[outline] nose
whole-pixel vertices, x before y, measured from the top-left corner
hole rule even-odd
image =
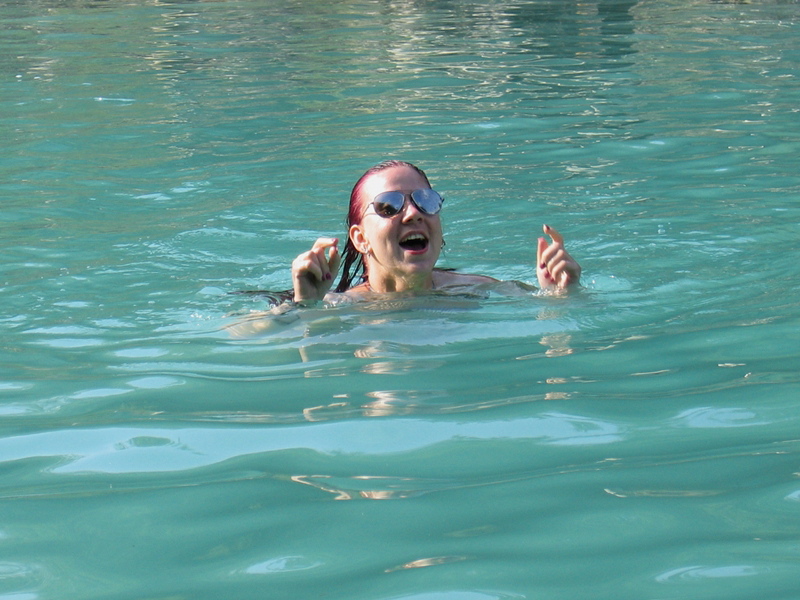
[[[404,203],[402,211],[402,222],[408,222],[422,218],[422,213],[413,201],[410,194],[405,194]]]

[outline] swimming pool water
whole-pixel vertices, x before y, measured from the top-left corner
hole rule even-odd
[[[451,1],[275,2],[49,2],[0,6],[1,267],[0,276],[0,599],[318,598],[387,600],[626,599],[793,599],[800,596],[800,416],[800,313],[798,264],[800,8],[797,2]],[[264,297],[231,292],[288,288],[290,261],[320,236],[343,236],[348,189],[366,168],[389,156],[418,163],[446,198],[444,267],[530,282],[542,222],[559,228],[584,269],[582,289],[568,296],[423,297],[307,311],[296,321],[253,333]]]

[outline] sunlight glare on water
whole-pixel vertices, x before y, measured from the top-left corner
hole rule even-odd
[[[791,1],[733,2],[532,1],[110,2],[47,0],[0,5],[0,134],[6,145],[0,165],[3,341],[0,347],[0,599],[315,598],[404,600],[631,599],[787,599],[798,597],[800,328],[798,240],[799,4]],[[291,260],[321,236],[344,237],[347,197],[359,174],[386,157],[420,165],[446,199],[442,215],[447,243],[440,266],[530,283],[543,222],[558,228],[583,268],[582,288],[567,295],[489,293],[484,296],[427,295],[297,311],[278,321],[265,318],[266,296],[247,292],[286,290]]]

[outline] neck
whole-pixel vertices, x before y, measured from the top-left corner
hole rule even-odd
[[[369,274],[366,282],[368,289],[375,292],[384,293],[409,292],[432,290],[436,287],[433,278],[433,273],[427,273],[416,276],[402,277],[397,277],[381,276],[377,274]]]

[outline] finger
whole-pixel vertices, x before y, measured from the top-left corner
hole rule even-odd
[[[559,232],[553,228],[546,224],[543,227],[543,231],[551,237],[554,243],[563,245],[563,238]]]
[[[321,249],[326,250],[337,245],[338,243],[338,238],[318,238],[312,247],[311,251],[316,251]]]
[[[332,279],[332,275],[330,271],[328,260],[325,253],[325,248],[321,247],[311,252],[314,261],[319,271],[319,281],[327,281]]]
[[[568,287],[571,282],[571,277],[568,271],[566,270],[562,272],[560,277],[558,281],[558,287],[563,289]]]
[[[331,271],[335,271],[337,267],[336,263],[339,256],[338,243],[338,238],[329,238],[328,240],[332,242],[332,243],[324,245],[324,250],[327,251],[327,256],[326,260],[329,268]]]
[[[319,281],[323,277],[323,273],[320,267],[318,259],[314,253],[310,252],[298,257],[293,264],[293,273],[296,279],[304,278]]]
[[[539,238],[539,246],[538,250],[539,260],[539,264],[544,263],[548,264],[554,260],[560,252],[563,252],[563,240],[558,232],[546,225],[542,227],[552,237],[552,241],[548,242],[545,238]]]
[[[558,272],[555,275],[559,283],[559,287],[566,287],[580,281],[581,270],[580,266],[569,254],[565,253],[563,259],[556,268]]]
[[[542,237],[538,238],[537,251],[537,258],[536,273],[540,288],[544,289],[552,286],[554,282],[547,266],[547,252],[549,245],[546,239]]]
[[[546,262],[544,256],[544,254],[548,247],[548,243],[544,237],[538,238],[537,251],[537,268],[544,268]]]
[[[318,238],[315,242],[309,254],[312,255],[319,270],[318,281],[324,281],[332,280],[335,274],[338,270],[339,259],[338,246],[338,238]],[[328,251],[328,257],[325,256]]]
[[[564,287],[568,284],[571,277],[568,268],[568,264],[566,260],[561,260],[550,265],[549,269],[551,275],[559,287]]]
[[[547,267],[552,270],[555,264],[566,258],[566,253],[562,246],[553,243],[542,253],[542,262],[546,263]]]
[[[339,268],[341,261],[341,255],[338,249],[338,245],[335,244],[331,249],[329,255],[328,262],[329,270],[334,278],[338,273]]]

